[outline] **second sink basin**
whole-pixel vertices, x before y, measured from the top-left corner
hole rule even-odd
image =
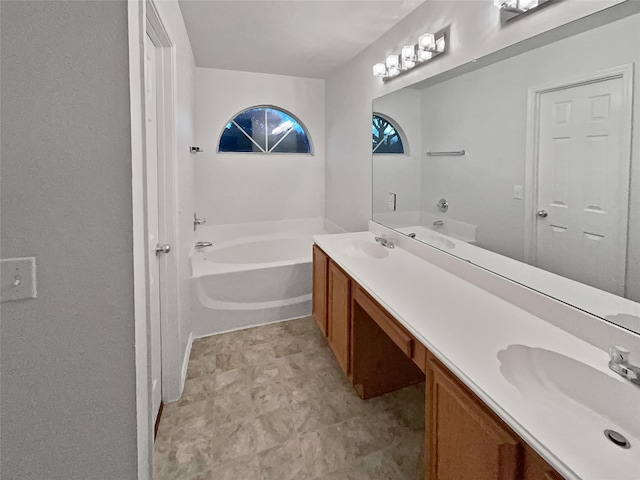
[[[565,427],[570,429],[574,420],[592,425],[594,429],[611,428],[624,434],[634,447],[640,448],[640,402],[640,389],[624,379],[618,378],[572,358],[550,350],[517,344],[511,345],[498,353],[501,374],[527,398],[532,398],[537,402],[549,404],[566,412],[563,420],[567,422]],[[608,442],[603,434],[602,442]]]

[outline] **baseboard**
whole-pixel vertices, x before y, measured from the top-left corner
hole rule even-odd
[[[191,349],[192,349],[193,337],[193,333],[190,333],[188,342],[185,351],[185,355],[183,359],[181,371],[180,386],[180,397],[184,389],[186,378]]]

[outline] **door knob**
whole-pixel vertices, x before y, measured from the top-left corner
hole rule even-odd
[[[540,210],[535,214],[540,218],[546,218],[548,216],[548,212],[545,210]]]
[[[155,251],[156,255],[165,254],[169,253],[171,250],[171,246],[168,244],[163,245],[157,244]]]

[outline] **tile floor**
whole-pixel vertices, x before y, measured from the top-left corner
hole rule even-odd
[[[422,478],[424,415],[424,384],[365,401],[360,400],[335,360],[324,337],[311,318],[300,319],[194,340],[184,393],[180,401],[165,406],[155,446],[154,480],[184,479],[189,480],[417,480]]]

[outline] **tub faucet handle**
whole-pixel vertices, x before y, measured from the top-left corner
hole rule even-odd
[[[198,218],[196,213],[194,213],[193,219],[194,231],[196,231],[197,226],[206,223],[206,218]]]

